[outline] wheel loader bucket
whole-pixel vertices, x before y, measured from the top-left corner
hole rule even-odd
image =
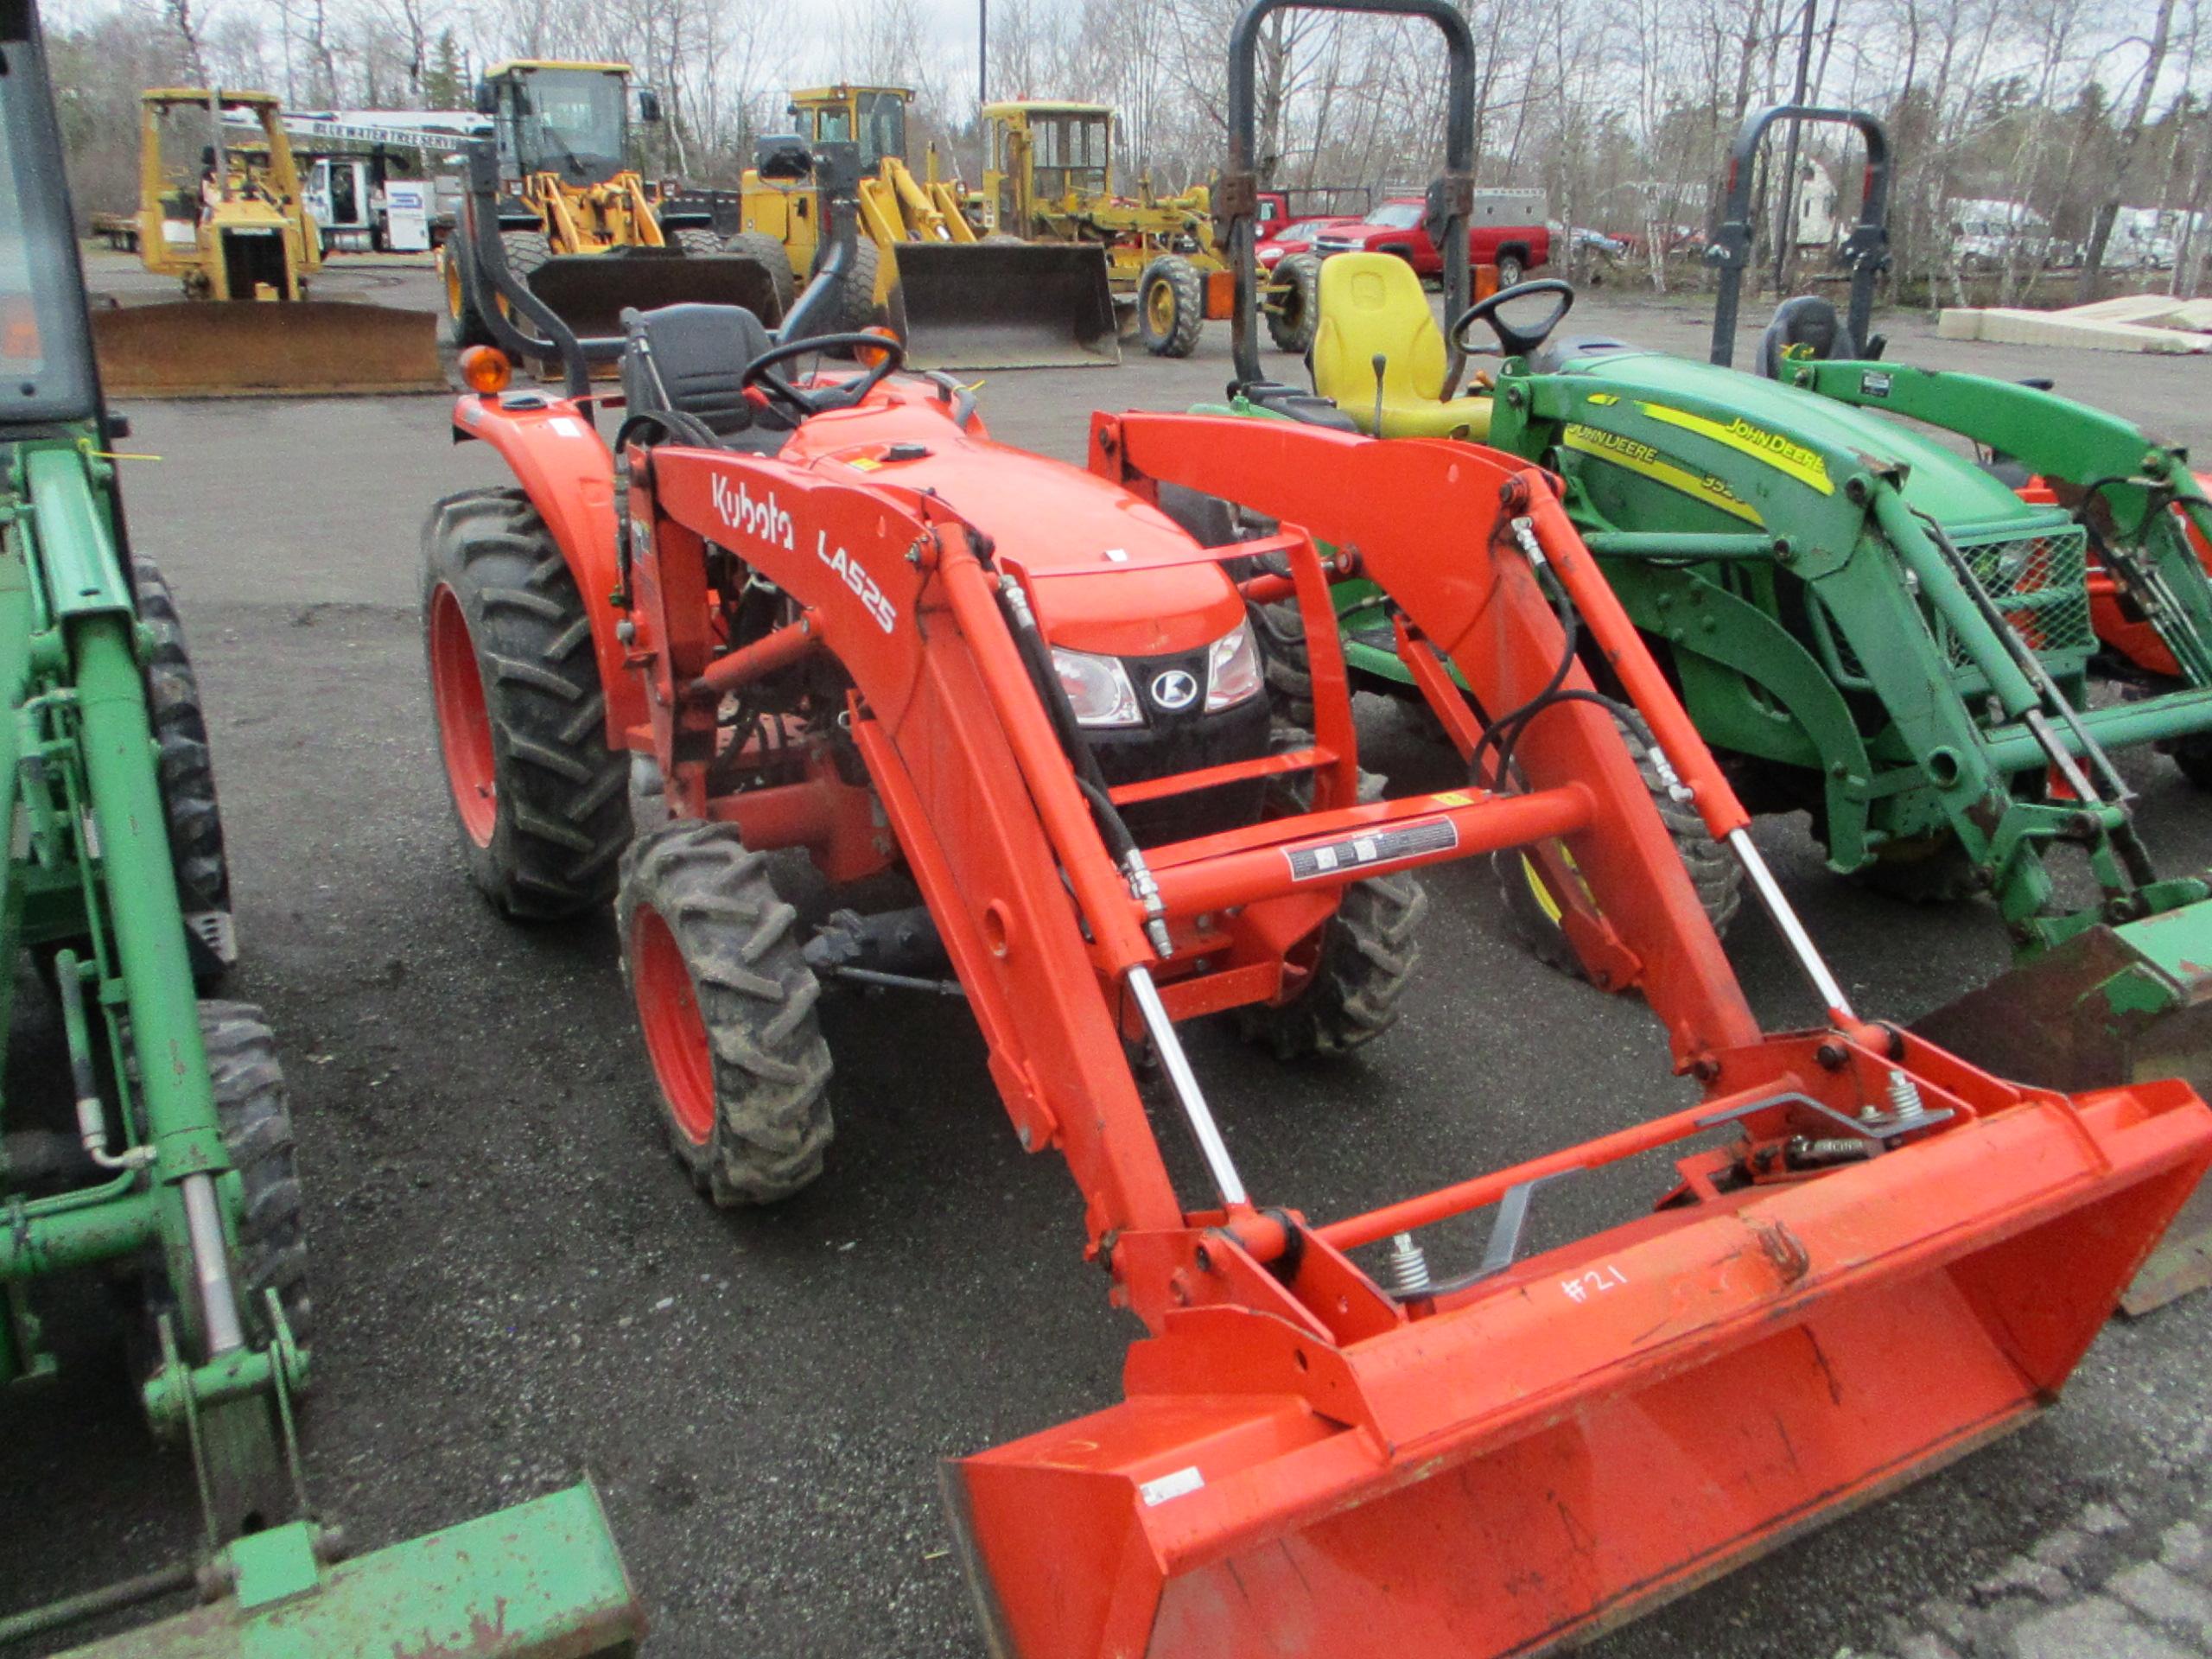
[[[905,317],[908,365],[916,368],[969,370],[1118,365],[1120,352],[1104,250],[1093,245],[901,244],[895,253]]]
[[[62,1659],[238,1659],[280,1654],[341,1659],[628,1659],[644,1638],[645,1626],[594,1489],[588,1483],[317,1571],[303,1523],[239,1540],[226,1554],[236,1572],[233,1592],[220,1600],[73,1650]]]
[[[1927,1015],[1915,1024],[1914,1032],[1968,1060],[2039,1086],[2072,1090],[2163,1077],[2182,1077],[2202,1093],[2212,1090],[2212,901],[2203,901],[2116,927],[2101,925]],[[2212,1283],[2212,1187],[2192,1197],[2122,1299],[2123,1310],[2136,1316]]]
[[[92,311],[94,346],[104,390],[111,396],[166,397],[379,394],[443,390],[446,383],[437,357],[433,314],[355,302],[308,300],[294,302],[178,302]]]
[[[1245,1308],[1188,1306],[1130,1353],[1124,1404],[945,1467],[947,1497],[995,1653],[1005,1659],[1235,1659],[1529,1654],[1586,1638],[2017,1427],[2054,1397],[2212,1154],[2212,1116],[2177,1081],[2076,1097],[2015,1093],[2015,1104],[1812,1178],[1699,1186],[1685,1161],[1685,1188],[1654,1214],[1435,1296],[1431,1313],[1332,1339]],[[1995,1082],[1912,1043],[1905,1064],[1920,1077]],[[1238,1266],[1213,1236],[1187,1284]],[[1584,1169],[1618,1160],[1595,1142],[1546,1162]],[[1309,1255],[1289,1272],[1328,1272]]]
[[[660,250],[633,249],[596,255],[568,254],[550,259],[528,275],[530,290],[553,309],[580,339],[620,340],[623,331],[619,317],[626,307],[647,311],[672,304],[694,303],[744,306],[772,328],[781,321],[783,314],[772,274],[756,261],[740,256],[701,256]]]

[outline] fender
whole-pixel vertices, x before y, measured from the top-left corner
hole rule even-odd
[[[613,456],[589,415],[568,400],[549,398],[538,408],[505,408],[496,400],[467,394],[456,399],[453,417],[455,441],[481,440],[498,450],[554,536],[585,605],[606,703],[609,746],[618,750],[629,747],[628,732],[648,719],[643,684],[626,666],[624,647],[616,632],[620,617],[612,600],[620,579],[614,540]]]

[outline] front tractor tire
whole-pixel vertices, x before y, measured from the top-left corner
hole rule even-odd
[[[639,838],[625,858],[617,910],[625,973],[636,1001],[671,1148],[697,1188],[722,1208],[761,1205],[787,1198],[818,1178],[834,1129],[827,1096],[832,1062],[817,1023],[819,982],[803,957],[795,913],[772,886],[764,855],[747,850],[731,825],[681,821]]]
[[[620,853],[630,838],[627,756],[610,752],[605,734],[606,706],[587,611],[557,543],[523,490],[507,486],[462,493],[437,503],[423,531],[423,598],[426,645],[436,734],[470,878],[503,915],[521,921],[561,920],[604,904],[614,894]]]
[[[1652,801],[1692,880],[1700,905],[1716,935],[1725,938],[1742,904],[1743,869],[1726,849],[1713,841],[1694,805],[1675,800],[1649,756],[1655,741],[1641,715],[1623,704],[1613,712]],[[1491,860],[1510,934],[1542,963],[1570,977],[1587,977],[1585,969],[1560,922],[1563,908],[1547,886],[1534,861],[1517,849],[1492,854]]]
[[[1191,261],[1174,254],[1156,258],[1144,268],[1138,283],[1136,314],[1138,336],[1148,353],[1158,357],[1188,358],[1196,347],[1204,321],[1205,283]]]
[[[1276,267],[1273,279],[1274,289],[1265,312],[1269,338],[1279,349],[1302,355],[1311,350],[1317,332],[1319,315],[1319,284],[1322,261],[1318,255],[1304,253],[1286,256]]]
[[[1322,928],[1318,950],[1302,988],[1283,1003],[1244,1007],[1237,1014],[1241,1036],[1284,1061],[1344,1055],[1381,1036],[1398,1021],[1401,1001],[1419,965],[1421,953],[1416,935],[1430,904],[1425,889],[1414,874],[1404,871],[1355,880],[1344,888],[1336,913]]]

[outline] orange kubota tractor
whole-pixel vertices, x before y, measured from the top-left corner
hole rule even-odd
[[[772,1200],[819,1173],[832,1062],[816,1021],[824,978],[959,985],[988,1042],[990,1075],[1024,1147],[1060,1153],[1084,1198],[1087,1248],[1142,1325],[1118,1405],[948,1465],[944,1490],[995,1654],[1032,1656],[1487,1656],[1530,1652],[1624,1618],[2021,1423],[2052,1400],[2212,1152],[2212,1113],[2179,1081],[2069,1095],[2014,1085],[1851,1007],[1748,839],[1745,814],[1563,512],[1553,477],[1494,451],[1268,422],[1154,414],[1095,417],[1087,472],[996,443],[956,382],[900,373],[901,347],[874,334],[814,336],[852,253],[850,151],[834,162],[845,220],[818,276],[775,336],[741,309],[684,306],[626,317],[621,400],[591,393],[584,343],[518,284],[504,289],[514,353],[563,360],[565,392],[498,391],[499,365],[479,354],[454,429],[497,448],[516,481],[440,502],[425,529],[425,631],[438,727],[466,857],[482,890],[518,918],[571,914],[612,900],[671,1146],[718,1203]],[[1577,896],[1562,923],[1603,983],[1643,992],[1700,1097],[1584,1144],[1325,1221],[1247,1185],[1179,1036],[1179,1023],[1229,1014],[1281,1055],[1337,1051],[1379,1034],[1415,959],[1419,868],[1519,847]],[[1577,665],[1587,630],[1656,742],[1643,763],[1738,861],[1825,1010],[1815,1028],[1770,1035],[1754,1021],[1610,702]],[[1459,786],[1388,799],[1368,793],[1328,590],[1356,572],[1387,592],[1402,659],[1472,760]],[[1675,1164],[1656,1199],[1588,1237],[1523,1256],[1520,1227],[1537,1185],[1662,1151]],[[922,906],[801,931],[762,854],[797,847],[838,885],[903,872]],[[1249,605],[1296,603],[1311,650],[1312,731],[1271,730]],[[1167,485],[1249,505],[1280,524],[1266,537],[1206,548],[1156,504]],[[1484,1258],[1431,1270],[1440,1222],[1491,1212]],[[1194,1136],[1203,1175],[1179,1185],[1153,1131],[1147,1103]],[[837,349],[875,354],[859,369],[798,373],[799,360]],[[1458,21],[1447,0],[1368,0],[1368,8]]]

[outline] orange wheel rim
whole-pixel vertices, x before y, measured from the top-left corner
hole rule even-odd
[[[704,1146],[711,1136],[716,1116],[711,1051],[692,982],[671,930],[657,912],[640,906],[631,923],[633,986],[649,1058],[662,1094],[681,1133],[695,1146]]]
[[[496,772],[491,723],[473,641],[459,599],[448,585],[439,584],[432,600],[429,645],[433,695],[448,780],[465,831],[479,847],[489,846],[497,819]]]

